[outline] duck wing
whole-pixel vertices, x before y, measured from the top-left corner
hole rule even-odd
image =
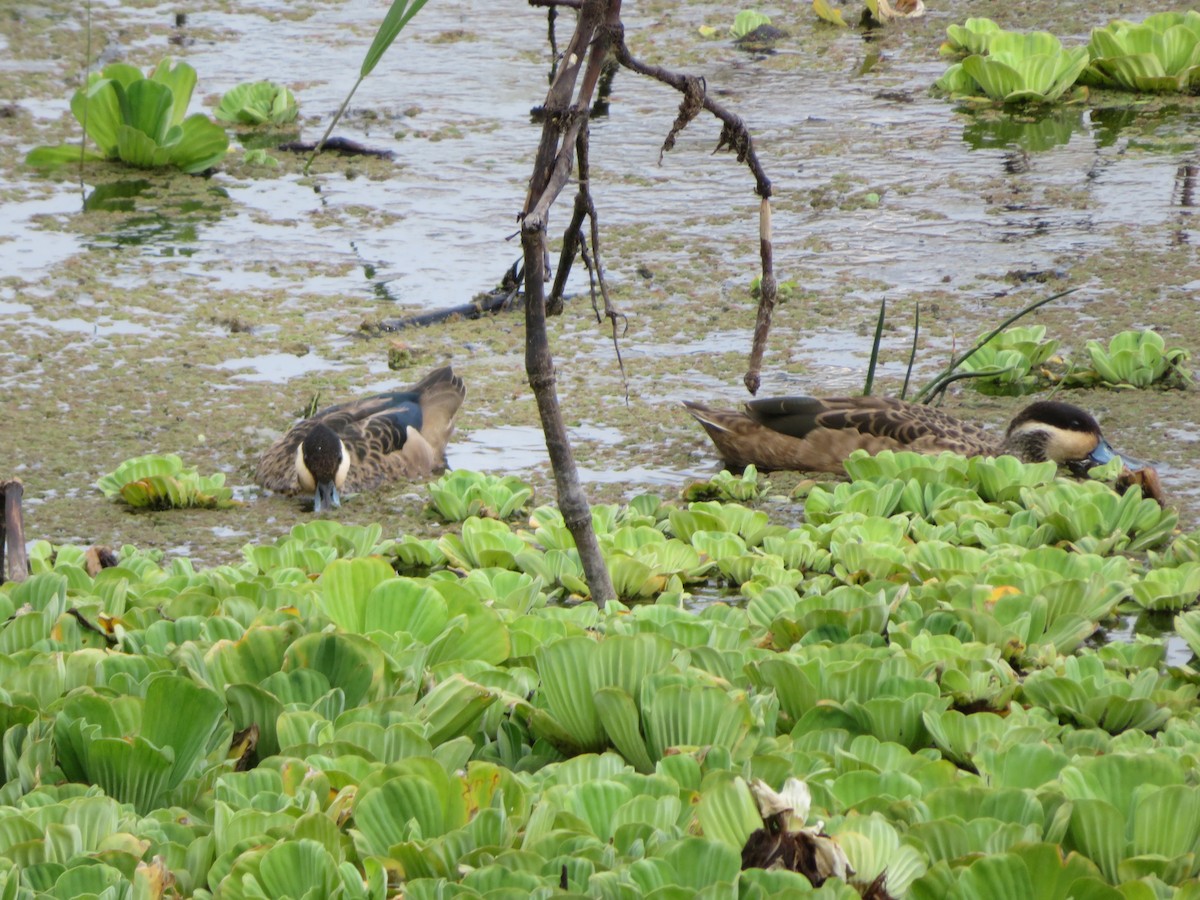
[[[433,453],[433,466],[439,468],[445,465],[444,452],[454,427],[454,420],[466,396],[465,385],[461,377],[454,374],[450,367],[444,367],[431,373],[419,385],[420,405],[422,417],[422,423],[419,428],[420,435]]]
[[[450,367],[443,367],[432,372],[408,390],[380,395],[367,399],[387,401],[372,406],[370,415],[352,424],[353,434],[343,438],[355,459],[347,479],[347,490],[366,490],[386,481],[402,478],[424,478],[445,466],[444,451],[453,428],[454,419],[465,397],[465,386],[461,378],[453,373]]]
[[[318,420],[332,429],[343,441],[353,459],[345,488],[351,491],[368,489],[392,477],[424,477],[444,463],[444,448],[452,430],[454,417],[465,396],[463,380],[447,366],[435,370],[410,387],[395,391],[389,391],[328,406],[296,424],[264,453],[256,469],[255,480],[261,487],[278,492],[296,492],[300,488],[295,471],[296,451]]]
[[[835,440],[828,432],[839,432],[851,437],[856,449],[866,449],[873,453],[883,449],[909,449],[921,452],[953,451],[969,455],[995,451],[997,441],[988,431],[974,424],[962,421],[936,408],[894,399],[869,397],[831,398],[783,397],[751,400],[746,405],[747,414],[765,427],[798,439],[816,442]]]

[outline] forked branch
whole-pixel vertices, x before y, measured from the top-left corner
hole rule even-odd
[[[611,42],[620,64],[637,73],[669,85],[683,94],[679,112],[663,145],[663,153],[672,149],[677,135],[704,109],[724,123],[715,152],[726,148],[735,153],[737,160],[747,165],[755,178],[755,191],[760,197],[760,257],[761,267],[760,296],[751,355],[744,381],[751,394],[756,393],[760,384],[761,365],[767,342],[777,294],[773,265],[770,200],[773,188],[754,149],[752,138],[743,120],[708,95],[703,78],[684,75],[635,59],[624,40],[623,26],[618,24],[609,28]]]

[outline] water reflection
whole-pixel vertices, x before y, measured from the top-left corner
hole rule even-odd
[[[1175,632],[1173,624],[1174,614],[1143,610],[1136,614],[1119,616],[1119,625],[1100,629],[1086,642],[1090,646],[1098,647],[1113,643],[1135,643],[1139,637],[1162,642],[1165,646],[1165,664],[1170,665],[1186,665],[1193,659],[1193,652],[1183,637]]]
[[[963,127],[963,141],[974,150],[995,148],[1008,149],[1017,148],[1028,153],[1044,151],[1068,143],[1074,134],[1085,131],[1082,108],[1056,107],[1030,115],[1014,114],[1001,110],[981,110],[969,114],[969,120]]]
[[[118,180],[98,185],[84,198],[83,209],[85,213],[115,213],[115,228],[89,237],[84,243],[93,248],[146,247],[159,256],[190,256],[195,253],[202,226],[215,223],[230,210],[229,193],[223,188],[210,185],[199,194],[190,193],[162,198],[152,182],[146,179]]]

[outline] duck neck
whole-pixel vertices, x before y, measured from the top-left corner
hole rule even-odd
[[[1045,431],[1037,430],[1018,430],[1007,434],[1003,446],[1004,451],[1013,455],[1027,463],[1045,462],[1049,457],[1048,452],[1049,435]]]

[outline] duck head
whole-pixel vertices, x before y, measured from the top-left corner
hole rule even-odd
[[[1094,417],[1080,408],[1059,401],[1039,401],[1026,407],[1011,422],[1005,435],[1005,445],[1027,461],[1036,462],[1051,460],[1061,465],[1066,465],[1076,476],[1081,476],[1094,466],[1103,465],[1119,455],[1104,438]],[[1122,455],[1125,465],[1130,468],[1146,467],[1144,463]]]
[[[340,503],[339,491],[344,484],[350,464],[350,457],[344,444],[334,431],[319,421],[309,432],[296,450],[295,467],[299,483],[304,490],[314,492],[314,512],[338,507]]]

